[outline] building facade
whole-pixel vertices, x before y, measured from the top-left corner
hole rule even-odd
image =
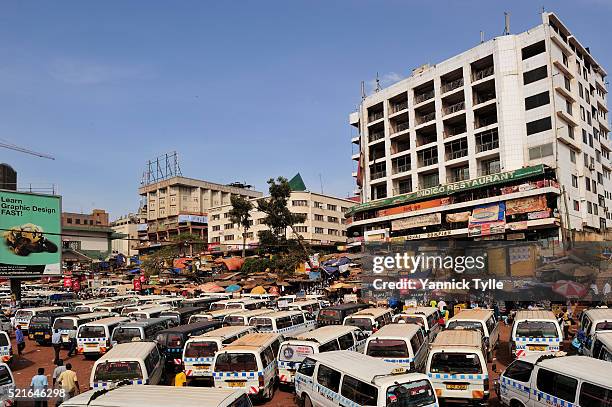
[[[288,207],[292,213],[300,213],[306,216],[305,223],[295,225],[295,231],[313,245],[332,245],[346,242],[346,222],[344,215],[356,202],[306,191],[292,191],[288,203]],[[232,222],[229,218],[229,213],[232,207],[231,203],[211,208],[209,212],[209,247],[218,245],[225,250],[240,250],[243,244],[242,233],[242,228]],[[246,244],[250,247],[258,246],[258,231],[267,230],[267,226],[263,224],[264,214],[257,210],[257,199],[252,200],[254,208],[251,213],[251,226],[247,233]],[[287,236],[292,236],[293,232],[288,229]]]
[[[112,253],[112,241],[118,237],[110,226],[108,221],[109,215],[105,210],[99,209],[94,209],[91,214],[85,214],[62,212],[62,242],[63,258],[64,262],[70,261],[83,262],[100,261],[108,259]]]
[[[109,227],[109,214],[105,210],[99,209],[93,209],[92,214],[87,214],[66,212],[62,212],[62,224],[79,226],[80,225],[88,226]]]
[[[118,253],[128,257],[138,255],[139,238],[138,235],[139,219],[137,214],[128,214],[128,215],[122,216],[111,223],[111,228],[117,235],[121,235],[121,238],[112,241],[112,249],[113,253]]]
[[[17,172],[9,165],[5,163],[0,163],[0,189],[10,190],[17,191]]]
[[[203,241],[207,241],[208,212],[211,207],[229,204],[231,195],[241,196],[245,198],[254,198],[261,197],[262,193],[241,185],[225,185],[184,177],[173,177],[154,183],[141,186],[139,192],[141,203],[139,214],[142,223],[138,225],[138,236],[144,242],[141,246],[170,240],[172,236],[182,233],[190,233],[200,236]]]
[[[542,13],[542,24],[523,33],[498,37],[433,66],[427,65],[413,71],[411,76],[364,98],[357,112],[350,114],[349,121],[358,133],[351,139],[358,151],[351,156],[359,168],[353,174],[361,185],[361,203],[347,213],[350,237],[355,233],[363,237],[412,239],[485,236],[491,234],[526,239],[563,238],[576,231],[600,233],[612,224],[612,187],[606,79],[606,71],[554,13]]]

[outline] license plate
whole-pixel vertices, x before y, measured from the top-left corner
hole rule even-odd
[[[208,371],[210,368],[210,366],[194,366],[194,370],[201,371]]]
[[[529,345],[529,349],[533,351],[545,351],[547,348],[547,346],[531,345]]]
[[[38,336],[42,336],[43,334],[43,332],[36,332],[35,335]]]
[[[96,348],[99,346],[96,344],[86,344],[85,346],[88,348]]]
[[[449,390],[466,390],[468,389],[468,385],[466,384],[446,384],[446,389]]]
[[[227,382],[229,387],[233,387],[231,388],[238,387],[245,387],[245,382],[239,381],[237,382]]]

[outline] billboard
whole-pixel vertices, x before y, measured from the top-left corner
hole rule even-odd
[[[61,196],[43,195],[0,190],[0,230],[1,234],[0,251],[0,277],[38,277],[42,275],[61,275]]]

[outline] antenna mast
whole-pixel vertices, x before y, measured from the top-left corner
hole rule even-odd
[[[503,35],[510,35],[510,13],[508,12],[504,12],[505,24],[504,32]]]

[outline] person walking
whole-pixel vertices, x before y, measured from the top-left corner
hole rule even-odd
[[[60,358],[60,352],[62,344],[61,335],[57,330],[53,332],[52,337],[52,344],[54,351],[55,356],[54,357],[53,363],[57,364],[57,362]]]
[[[73,356],[71,355],[76,355],[77,347],[76,332],[72,329],[69,334],[69,346],[68,357]]]
[[[38,368],[38,372],[37,375],[33,376],[31,380],[30,388],[33,392],[34,404],[35,407],[47,407],[48,405],[46,398],[46,393],[48,386],[48,381],[46,376],[44,373],[46,369],[42,368]]]
[[[25,348],[25,338],[20,325],[17,325],[16,328],[15,333],[17,345],[18,353],[19,358],[23,355],[23,351]]]
[[[52,377],[52,384],[55,389],[57,381],[57,380],[61,374],[62,373],[67,370],[63,363],[63,359],[57,359],[55,363],[56,363],[56,367],[53,372]]]
[[[66,366],[66,370],[59,375],[57,382],[61,387],[62,390],[64,390],[63,401],[66,401],[78,394],[79,394],[79,385],[77,375],[72,369],[72,366],[69,362]]]

